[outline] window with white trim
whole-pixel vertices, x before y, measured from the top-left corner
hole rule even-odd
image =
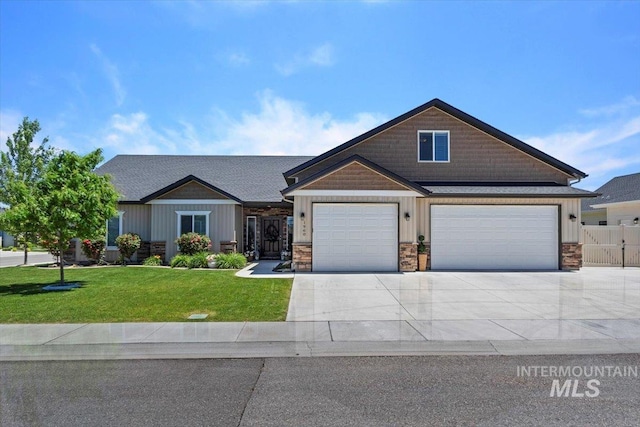
[[[178,215],[177,222],[178,237],[185,233],[194,232],[199,234],[209,236],[209,215],[211,211],[176,211],[177,217]]]
[[[124,211],[119,211],[117,216],[115,216],[107,220],[106,229],[106,245],[108,250],[117,250],[116,238],[124,232],[122,231],[123,225],[123,219]]]
[[[449,162],[450,158],[450,136],[449,131],[418,131],[418,162]]]

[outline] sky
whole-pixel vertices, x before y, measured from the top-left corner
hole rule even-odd
[[[84,154],[101,147],[107,160],[118,154],[212,154],[317,155],[436,97],[505,132],[589,174],[577,187],[593,190],[615,176],[640,172],[640,1],[501,2],[373,1],[246,1],[242,2],[156,1],[88,1],[84,2],[1,0],[0,5],[0,151],[23,118],[38,119],[42,128],[38,141],[48,135],[51,146]]]

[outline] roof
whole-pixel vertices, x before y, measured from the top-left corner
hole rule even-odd
[[[626,175],[613,178],[595,191],[601,194],[596,198],[582,201],[582,211],[592,211],[596,209],[590,206],[596,205],[636,201],[640,201],[640,173],[633,173],[635,174]]]
[[[290,169],[283,174],[288,178],[293,176],[297,173],[368,139],[400,123],[433,107],[437,108],[446,113],[494,137],[503,142],[568,174],[577,178],[585,178],[587,174],[533,147],[454,107],[439,99],[436,98],[371,130],[339,146]]]
[[[569,197],[574,198],[578,197],[591,198],[597,195],[592,192],[568,186],[552,185],[424,185],[423,187],[431,192],[430,196],[434,197],[441,196],[475,197],[554,197],[558,198]]]
[[[429,191],[417,184],[408,180],[362,157],[358,155],[353,155],[346,159],[325,169],[290,186],[281,192],[284,196],[297,189],[305,186],[351,163],[356,162],[400,184],[408,189],[413,190],[420,194],[428,195]]]
[[[120,193],[122,202],[136,202],[141,203],[151,195],[170,189],[177,183],[192,176],[202,183],[206,183],[208,187],[232,196],[232,198],[245,202],[282,202],[280,190],[288,186],[281,172],[309,160],[311,156],[185,156],[163,155],[118,155],[95,170],[99,174],[111,174],[113,183]]]

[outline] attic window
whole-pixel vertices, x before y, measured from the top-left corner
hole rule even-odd
[[[449,155],[450,151],[449,146],[449,131],[418,131],[418,162],[449,162]]]

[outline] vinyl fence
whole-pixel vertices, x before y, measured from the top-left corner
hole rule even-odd
[[[583,265],[588,266],[621,266],[636,267],[640,266],[640,226],[582,226],[583,258]]]

